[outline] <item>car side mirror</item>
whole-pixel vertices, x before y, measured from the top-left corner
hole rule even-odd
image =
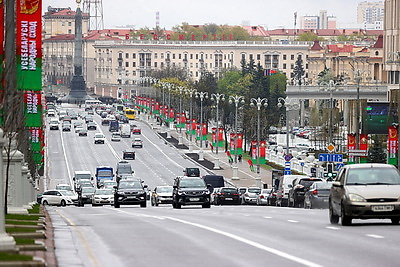
[[[335,187],[343,187],[343,186],[340,182],[336,181],[332,183],[332,186]]]

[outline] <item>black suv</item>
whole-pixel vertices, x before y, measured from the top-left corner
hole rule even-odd
[[[147,188],[147,185],[143,185],[143,182],[140,180],[121,180],[115,188],[114,197],[114,208],[120,208],[120,205],[140,205],[140,207],[147,207],[146,197],[146,193],[145,188]]]
[[[203,208],[210,208],[210,192],[208,188],[203,179],[197,177],[193,177],[182,176],[175,178],[173,188],[173,207],[179,209],[183,205],[202,205]]]
[[[297,207],[303,207],[305,194],[309,189],[312,184],[317,181],[322,181],[322,179],[316,178],[296,178],[289,187],[290,187],[288,195],[288,206]]]

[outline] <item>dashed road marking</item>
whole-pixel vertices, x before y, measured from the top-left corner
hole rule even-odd
[[[288,222],[293,223],[298,223],[300,221],[292,220],[287,220]]]
[[[335,230],[340,230],[340,228],[331,226],[327,226],[326,229]]]
[[[371,234],[366,234],[367,237],[369,237],[377,239],[383,239],[384,237],[379,235]]]

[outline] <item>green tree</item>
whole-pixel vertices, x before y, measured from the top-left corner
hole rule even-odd
[[[302,85],[302,78],[303,78],[305,74],[305,69],[304,71],[302,56],[300,55],[298,55],[297,60],[296,60],[294,69],[292,73],[292,76],[293,80],[297,81],[299,85]]]
[[[303,33],[299,35],[298,36],[298,41],[316,41],[314,40],[324,41],[324,38],[323,37],[319,37],[317,34],[310,32],[306,32],[304,33]]]

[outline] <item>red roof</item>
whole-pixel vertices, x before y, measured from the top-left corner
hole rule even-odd
[[[319,40],[315,40],[311,48],[309,49],[313,51],[318,51],[323,50],[323,47],[320,45]]]
[[[76,13],[75,11],[71,10],[71,8],[66,8],[61,10],[53,12],[49,11],[45,13],[44,17],[46,18],[57,17],[71,17],[71,18],[75,17]],[[85,17],[89,17],[89,14],[87,13],[82,13],[82,16]]]
[[[383,35],[381,35],[383,34],[379,35],[377,40],[373,46],[371,47],[376,48],[383,48]]]

